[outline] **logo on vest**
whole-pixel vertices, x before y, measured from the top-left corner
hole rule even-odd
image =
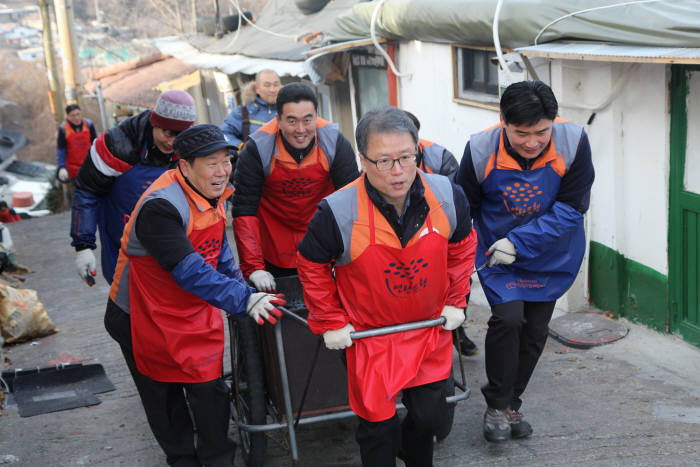
[[[516,182],[506,187],[503,193],[503,201],[507,211],[515,217],[522,217],[541,211],[541,204],[535,200],[544,193],[539,186],[528,183],[520,183]]]
[[[513,289],[517,288],[528,289],[537,289],[544,288],[546,285],[536,280],[517,278],[515,281],[510,281],[505,284],[506,289]]]
[[[312,194],[312,189],[308,186],[313,180],[309,177],[301,177],[299,178],[295,178],[284,180],[282,183],[282,193],[292,198],[299,198],[306,197]]]
[[[385,278],[385,286],[391,295],[399,297],[403,297],[417,294],[428,285],[428,279],[425,275],[425,269],[429,265],[421,258],[412,260],[407,264],[400,261],[397,263],[393,262],[389,263],[387,269],[384,270]]]
[[[221,249],[221,241],[214,238],[209,239],[201,243],[196,247],[196,251],[202,256],[205,262],[216,268],[218,260],[219,253]]]

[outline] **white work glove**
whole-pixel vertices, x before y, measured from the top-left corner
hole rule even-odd
[[[265,292],[271,292],[276,290],[276,285],[275,280],[273,275],[267,271],[261,269],[253,272],[249,277],[250,282],[252,283],[257,290]]]
[[[97,275],[96,264],[96,259],[92,249],[88,249],[78,250],[75,263],[79,277],[85,281],[90,286],[95,285],[95,276]]]
[[[59,168],[58,173],[57,175],[60,182],[65,183],[69,181],[69,176],[66,168],[63,167]]]
[[[281,294],[274,295],[272,294],[259,292],[251,294],[251,295],[248,301],[246,310],[247,314],[251,317],[260,325],[264,324],[263,318],[272,324],[277,322],[276,317],[278,318],[282,316],[282,312],[273,305],[285,305],[286,302]]]
[[[323,335],[324,342],[327,348],[333,350],[341,350],[346,348],[352,346],[352,340],[350,336],[350,333],[355,331],[354,327],[349,323],[340,329],[327,331]]]
[[[489,268],[496,265],[501,264],[508,265],[514,262],[516,258],[516,251],[514,245],[509,239],[504,237],[493,243],[486,253],[487,258],[488,256],[487,265]]]
[[[464,309],[448,305],[445,305],[442,311],[441,316],[446,318],[445,322],[441,327],[446,330],[451,331],[458,328],[466,320],[465,316]]]

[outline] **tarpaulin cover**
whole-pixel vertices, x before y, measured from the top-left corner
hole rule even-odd
[[[305,57],[305,52],[311,49],[311,45],[298,40],[303,35],[329,29],[333,24],[335,18],[344,13],[348,12],[353,5],[357,4],[361,0],[332,0],[321,10],[313,14],[304,15],[292,0],[268,0],[255,23],[259,28],[279,34],[294,36],[295,37],[279,37],[257,29],[249,25],[243,27],[240,31],[237,38],[235,32],[229,33],[219,39],[211,36],[200,35],[188,37],[188,41],[196,48],[211,54],[236,54],[254,57],[281,60],[303,61]]]
[[[596,10],[566,18],[553,24],[542,33],[537,43],[561,40],[579,40],[667,47],[700,47],[700,0],[659,0]],[[492,25],[497,2],[493,0],[386,0],[379,12],[375,29],[377,36],[392,39],[415,40],[430,42],[493,46]],[[629,2],[594,0],[504,0],[499,19],[499,36],[502,47],[513,48],[535,44],[535,38],[545,26],[561,17],[580,10]],[[326,37],[334,43],[369,37],[372,13],[378,1],[359,3],[336,20],[334,27],[326,31]]]

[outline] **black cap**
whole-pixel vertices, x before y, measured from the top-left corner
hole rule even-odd
[[[218,126],[211,124],[199,124],[191,127],[183,131],[176,136],[173,142],[174,151],[180,158],[185,159],[207,156],[221,149],[228,148],[235,149],[235,146],[227,142],[223,133]]]

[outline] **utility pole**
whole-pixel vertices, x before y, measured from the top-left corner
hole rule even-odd
[[[49,88],[48,92],[51,110],[58,126],[64,120],[64,108],[62,95],[59,91],[59,81],[52,34],[49,0],[38,0],[42,20],[44,57],[47,73]]]
[[[79,83],[76,67],[77,63],[75,52],[76,48],[72,7],[72,0],[54,0],[54,5],[59,38],[61,46],[64,78],[64,92],[67,104],[78,103],[78,98],[77,87]]]

